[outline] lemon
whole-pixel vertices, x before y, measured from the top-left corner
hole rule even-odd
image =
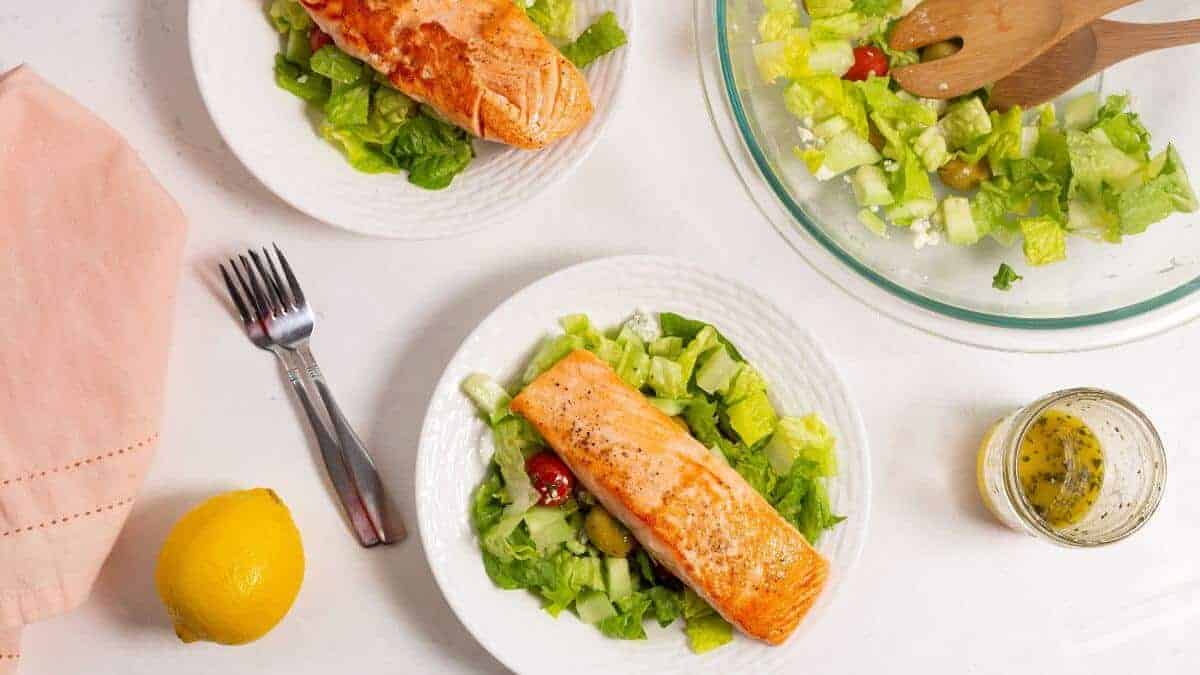
[[[157,590],[173,621],[177,636],[185,642],[208,641],[229,645],[250,643],[268,633],[290,611],[304,576],[304,556],[300,535],[285,504],[272,490],[260,488],[223,494],[208,499],[181,518],[170,532],[160,552],[156,574]]]

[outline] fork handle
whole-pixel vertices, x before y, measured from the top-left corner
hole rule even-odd
[[[330,433],[317,408],[303,383],[302,374],[302,362],[285,349],[274,350],[286,370],[287,377],[301,403],[317,441],[327,472],[359,543],[365,547],[372,547],[381,543],[381,539],[345,465],[338,442]]]
[[[304,343],[297,350],[309,376],[322,398],[340,444],[343,461],[365,508],[375,526],[380,543],[387,545],[399,542],[405,538],[406,533],[402,525],[391,518],[387,504],[387,498],[380,477],[369,452],[348,421],[337,404],[309,347]]]

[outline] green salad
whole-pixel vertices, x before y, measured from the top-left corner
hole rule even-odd
[[[1152,153],[1150,134],[1130,107],[1130,96],[1083,96],[1058,109],[1049,104],[1036,110],[988,111],[986,89],[951,101],[920,99],[901,91],[888,74],[891,69],[950,56],[961,47],[955,42],[936,43],[918,52],[893,51],[888,45],[888,33],[895,20],[912,9],[920,0],[806,0],[803,9],[796,0],[765,0],[767,10],[758,26],[759,41],[752,49],[762,80],[778,85],[786,107],[799,121],[795,154],[820,181],[842,176],[851,185],[862,225],[878,236],[887,237],[894,227],[912,231],[916,248],[947,238],[953,245],[970,246],[989,238],[1007,247],[1020,242],[1027,265],[1038,266],[1065,260],[1070,234],[1115,244],[1176,212],[1194,212],[1200,207],[1181,159],[1172,145]],[[1021,278],[1011,267],[998,271],[994,286],[1004,291]],[[945,190],[936,192],[930,175],[936,172]]]
[[[815,545],[826,531],[845,519],[833,514],[824,482],[837,474],[835,439],[819,416],[780,417],[769,399],[767,382],[712,325],[666,312],[657,321],[640,311],[616,331],[602,332],[583,314],[560,319],[564,334],[546,338],[527,365],[517,386],[507,389],[487,375],[473,374],[462,385],[492,429],[495,450],[485,477],[471,499],[471,520],[481,542],[483,565],[491,580],[502,589],[526,589],[541,597],[544,609],[555,617],[567,610],[613,639],[646,639],[644,621],[653,620],[666,627],[681,619],[691,649],[699,654],[732,641],[732,628],[707,603],[658,564],[591,495],[574,486],[574,478],[527,421],[509,410],[510,397],[575,349],[587,349],[609,364],[626,383],[644,393],[651,403],[686,426],[692,435],[746,479],[782,516]]]
[[[469,133],[441,119],[436,112],[394,89],[386,77],[339,49],[315,24],[297,0],[271,0],[268,11],[270,21],[283,37],[283,50],[276,55],[274,70],[276,85],[311,104],[321,114],[320,135],[341,149],[351,167],[369,174],[406,172],[411,183],[430,190],[445,189],[474,159],[475,153]],[[575,0],[514,0],[561,51],[580,68],[626,43],[626,36],[612,12],[605,13],[583,32],[575,37]]]

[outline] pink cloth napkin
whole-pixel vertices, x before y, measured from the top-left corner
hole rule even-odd
[[[22,626],[73,609],[85,600],[129,512],[158,442],[174,298],[186,228],[185,216],[118,133],[24,66],[0,76],[0,675],[16,671]]]

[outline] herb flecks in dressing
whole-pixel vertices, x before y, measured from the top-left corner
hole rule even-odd
[[[1023,491],[1035,513],[1053,528],[1063,528],[1076,524],[1083,519],[1099,497],[1104,481],[1104,455],[1099,441],[1089,427],[1078,417],[1062,411],[1051,410],[1042,414],[1030,427],[1021,443],[1018,460],[1018,474]]]

